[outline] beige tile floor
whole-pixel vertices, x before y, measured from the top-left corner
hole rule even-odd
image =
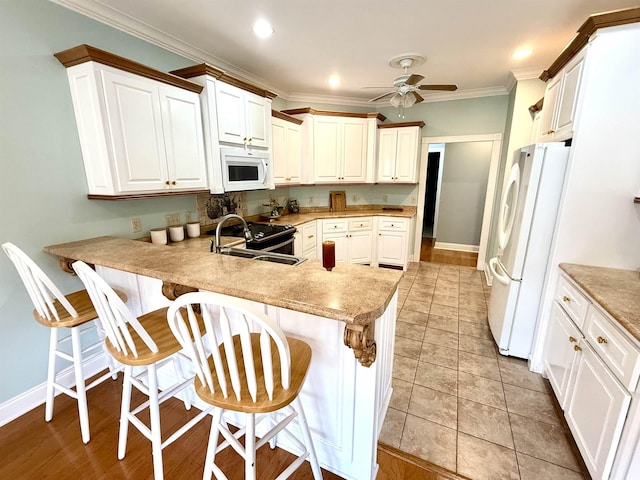
[[[582,479],[579,465],[567,440],[542,377],[528,370],[526,361],[498,354],[487,323],[487,301],[491,289],[485,285],[483,274],[473,268],[421,262],[411,264],[399,287],[399,313],[396,333],[393,384],[394,391],[381,434],[380,441],[474,480],[492,479],[527,480],[565,480]]]

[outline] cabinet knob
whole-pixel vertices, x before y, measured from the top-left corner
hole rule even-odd
[[[582,351],[582,348],[578,345],[574,345],[574,350],[577,351]]]
[[[571,336],[570,335],[569,340],[572,343],[574,343],[578,340],[575,337]]]
[[[566,296],[563,296],[563,301],[566,302],[570,302],[571,298],[570,300],[570,297]]]
[[[607,342],[607,340],[601,336],[598,336],[597,338],[597,342],[600,344],[606,344]]]

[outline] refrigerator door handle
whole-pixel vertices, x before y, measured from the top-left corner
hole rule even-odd
[[[489,260],[489,266],[491,273],[498,281],[504,285],[508,285],[511,280],[507,275],[503,275],[500,273],[498,273],[498,270],[503,271],[503,270],[499,265],[497,257],[494,257]]]

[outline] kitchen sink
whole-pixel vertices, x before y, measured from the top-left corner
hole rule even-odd
[[[256,260],[295,266],[303,262],[305,258],[298,257],[291,255],[263,251],[229,247],[225,247],[221,249],[220,254],[227,255]]]

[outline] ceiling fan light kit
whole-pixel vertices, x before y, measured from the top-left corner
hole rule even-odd
[[[404,109],[409,108],[417,103],[421,103],[424,99],[417,91],[424,90],[455,91],[458,87],[455,85],[418,85],[425,77],[419,74],[408,74],[408,68],[419,65],[425,62],[426,58],[422,55],[410,53],[412,54],[404,54],[394,57],[389,61],[389,65],[395,68],[401,68],[404,70],[403,74],[395,78],[393,82],[393,90],[373,98],[368,102],[373,102],[381,100],[388,97],[391,105],[400,109],[399,116],[404,117]]]

